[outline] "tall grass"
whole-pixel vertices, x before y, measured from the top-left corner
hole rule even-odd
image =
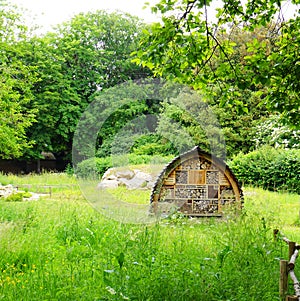
[[[27,175],[20,176],[20,175],[9,174],[7,175],[0,172],[0,183],[3,185],[11,184],[18,185],[22,184],[43,185],[66,185],[77,184],[77,182],[75,176],[68,175],[65,173],[63,173],[45,172],[41,174],[35,174],[35,173]]]
[[[5,175],[7,174],[0,173],[0,184],[5,185],[11,184],[21,189],[26,190],[30,190],[31,192],[48,193],[50,192],[50,186],[51,188],[51,192],[79,189],[77,181],[75,176],[71,175],[68,175],[65,173],[44,172],[41,174],[35,174],[35,173],[27,175],[21,175],[23,176],[11,174]]]
[[[60,189],[50,197],[45,197],[36,202],[0,202],[0,299],[5,300],[153,300],[199,300],[203,301],[224,300],[258,300],[271,301],[278,300],[279,259],[287,255],[286,247],[280,243],[273,240],[273,228],[279,228],[295,241],[300,242],[298,215],[299,200],[297,195],[273,193],[251,188],[246,190],[244,213],[238,216],[228,211],[223,219],[188,219],[179,214],[154,224],[146,225],[136,225],[124,224],[105,218],[92,208],[86,200],[82,197],[78,187]],[[25,179],[21,178],[7,179],[16,185],[20,181],[34,182],[41,179],[32,176]],[[43,175],[43,181],[48,180],[48,184],[53,182],[56,175]],[[74,183],[74,179],[61,175],[66,183]]]

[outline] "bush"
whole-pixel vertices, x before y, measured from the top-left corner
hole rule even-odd
[[[75,171],[76,175],[82,178],[101,178],[103,174],[104,174],[106,170],[112,167],[112,161],[111,157],[106,157],[104,158],[91,158],[83,161],[79,163],[75,169]]]
[[[155,155],[166,156],[171,155],[178,154],[178,150],[172,145],[172,143],[165,138],[155,134],[149,134],[147,135],[143,135],[138,138],[135,142],[132,148],[131,152],[138,155]]]
[[[10,202],[19,202],[23,201],[23,193],[14,193],[10,195],[5,198],[5,201]]]
[[[31,198],[32,196],[32,194],[30,192],[26,191],[22,192],[23,199],[24,198]]]
[[[294,192],[300,194],[300,150],[293,150],[277,149],[269,147],[265,147],[249,153],[245,155],[241,154],[237,155],[229,164],[230,167],[239,180],[245,184],[257,186],[274,191],[285,191]]]
[[[98,158],[91,158],[83,161],[78,164],[75,170],[77,176],[83,178],[90,178],[99,179],[104,175],[105,171],[112,167],[124,166],[129,165],[154,164],[163,164],[169,162],[174,156],[168,156],[164,157],[160,156],[140,155],[134,154],[129,154],[127,155],[122,155],[110,157]]]

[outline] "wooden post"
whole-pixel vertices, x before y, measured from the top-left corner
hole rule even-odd
[[[153,199],[152,206],[153,204],[153,211],[155,215],[158,215],[159,214],[158,209],[158,203],[159,195],[155,193]]]
[[[40,158],[38,158],[37,161],[37,173],[40,174],[41,173],[41,169]]]
[[[289,248],[289,255],[288,259],[290,260],[293,255],[295,251],[296,244],[295,242],[291,242],[291,240],[288,244]]]
[[[280,295],[282,299],[283,301],[287,293],[288,287],[288,261],[286,260],[280,260],[280,278],[279,289]]]

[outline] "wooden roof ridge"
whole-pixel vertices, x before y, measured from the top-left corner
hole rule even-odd
[[[197,152],[198,156],[202,156],[201,155],[205,157],[213,163],[218,166],[222,166],[224,171],[227,170],[232,178],[236,183],[238,187],[240,194],[241,197],[243,197],[243,194],[240,183],[230,168],[226,163],[226,162],[216,156],[213,155],[203,150],[197,145],[190,150],[187,151],[177,156],[168,163],[166,164],[162,170],[158,175],[152,187],[151,193],[150,196],[150,203],[152,203],[154,198],[155,193],[159,191],[165,179],[171,171],[175,169],[180,163],[185,161],[184,158],[188,159],[191,155]]]

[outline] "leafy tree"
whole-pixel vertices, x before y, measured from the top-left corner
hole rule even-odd
[[[300,30],[299,17],[285,22],[280,19],[279,26],[275,24],[270,30],[265,30],[266,36],[258,38],[256,37],[245,43],[245,51],[238,54],[244,59],[236,61],[238,43],[229,35],[229,29],[238,25],[245,31],[257,35],[254,30],[264,27],[268,27],[276,14],[281,12],[282,0],[247,1],[242,5],[242,1],[222,0],[222,7],[217,10],[215,23],[209,20],[209,11],[212,1],[192,0],[186,0],[170,1],[162,0],[152,8],[153,12],[162,12],[162,23],[156,23],[148,30],[144,32],[144,36],[140,44],[140,48],[136,51],[134,60],[137,64],[151,68],[156,75],[176,80],[202,90],[218,85],[222,88],[221,104],[228,102],[232,105],[239,106],[243,109],[244,104],[235,92],[239,90],[249,89],[256,92],[262,98],[269,109],[280,112],[285,120],[294,126],[300,126],[299,111],[299,69],[299,43],[298,39]],[[293,1],[295,5],[300,1]]]
[[[71,148],[72,136],[77,122],[86,104],[81,100],[80,96],[71,85],[70,80],[64,75],[62,66],[65,62],[64,58],[57,53],[57,49],[54,47],[53,40],[51,35],[47,35],[43,37],[33,37],[27,45],[30,53],[26,58],[27,64],[35,66],[38,80],[32,88],[32,92],[36,97],[31,101],[30,106],[37,109],[39,112],[36,117],[36,122],[27,131],[27,135],[35,141],[35,147],[26,152],[26,156],[32,158],[38,158],[42,151],[49,151],[57,153],[55,154],[63,153]]]
[[[84,14],[82,13],[74,17],[68,22],[64,23],[58,27],[54,36],[54,43],[57,48],[59,54],[64,57],[63,71],[66,77],[72,81],[72,86],[85,102],[89,102],[91,95],[97,91],[116,85],[131,79],[136,79],[147,76],[149,72],[137,66],[131,62],[130,53],[137,47],[138,39],[144,25],[139,19],[128,14],[118,13],[108,13],[104,11],[97,11]]]
[[[1,1],[0,20],[0,112],[0,157],[5,159],[14,157],[15,158],[22,156],[25,150],[31,147],[33,142],[26,137],[26,130],[35,120],[35,116],[36,110],[27,106],[33,97],[31,90],[32,85],[36,82],[35,69],[26,65],[22,59],[27,55],[27,50],[24,46],[26,41],[27,28],[22,25],[20,16],[16,10],[7,6],[6,2]]]
[[[202,101],[209,105],[212,110],[219,121],[219,126],[221,126],[226,142],[227,156],[231,156],[241,151],[247,152],[255,148],[254,138],[256,134],[256,126],[263,119],[267,118],[270,114],[266,107],[265,102],[257,93],[266,90],[262,85],[250,85],[247,87],[232,86],[232,78],[228,77],[218,84],[210,85],[202,89],[201,94]],[[251,43],[253,39],[262,40],[269,30],[264,28],[256,28],[252,33],[246,32],[234,25],[228,33],[223,33],[219,40],[227,39],[230,37],[231,42],[236,45],[230,55],[230,58],[234,65],[244,64],[244,57],[249,55],[247,43]],[[165,117],[175,120],[193,137],[201,147],[209,151],[209,147],[205,132],[200,127],[185,121],[186,117],[184,113],[178,114],[178,109],[172,107],[165,103],[165,112],[162,113],[159,130],[161,132],[167,132],[171,135],[177,132],[175,127],[171,132],[169,122],[162,126],[165,121]],[[225,61],[218,57],[214,57],[211,61],[212,65],[217,66],[221,65]],[[186,142],[184,138],[175,134],[177,140],[179,145]],[[207,118],[206,110],[199,112],[198,118]],[[224,94],[224,90],[227,85],[232,88]],[[267,46],[271,49],[271,44]],[[213,127],[210,131],[214,132]],[[181,100],[186,102],[186,99]],[[245,79],[246,73],[243,77]]]
[[[295,149],[300,149],[300,130],[292,130],[286,125],[284,125],[282,121],[278,115],[274,115],[259,123],[255,128],[256,134],[254,138],[255,143],[257,148],[268,145],[276,148]]]
[[[267,59],[270,63],[272,67],[268,78],[270,79],[270,92],[267,96],[267,99],[275,110],[282,113],[284,120],[288,123],[296,127],[300,128],[300,100],[299,96],[300,84],[300,36],[300,16],[298,16],[293,20],[291,20],[284,24],[281,30],[282,34],[275,44],[275,50],[268,55]],[[266,77],[268,71],[264,72]]]
[[[143,25],[138,19],[127,14],[115,13],[109,14],[103,11],[98,11],[85,14],[81,13],[70,20],[58,26],[55,30],[42,37],[32,37],[30,44],[31,54],[28,58],[28,63],[36,67],[39,78],[33,89],[35,100],[31,106],[40,108],[37,122],[28,131],[28,135],[37,142],[35,152],[28,153],[29,156],[36,156],[42,151],[51,151],[69,158],[72,146],[73,134],[78,121],[82,113],[90,102],[94,99],[94,94],[115,85],[127,80],[147,76],[149,72],[131,62],[130,54],[136,46],[138,37]]]
[[[148,120],[149,116],[151,117],[158,112],[160,105],[160,99],[156,98],[153,89],[153,84],[146,81],[142,84],[138,82],[129,81],[121,85],[115,86],[100,92],[96,93],[94,100],[85,111],[78,125],[73,143],[73,158],[77,156],[81,160],[96,156],[103,157],[112,154],[129,152],[135,141],[140,135],[151,133],[153,132],[152,126],[155,120]]]

